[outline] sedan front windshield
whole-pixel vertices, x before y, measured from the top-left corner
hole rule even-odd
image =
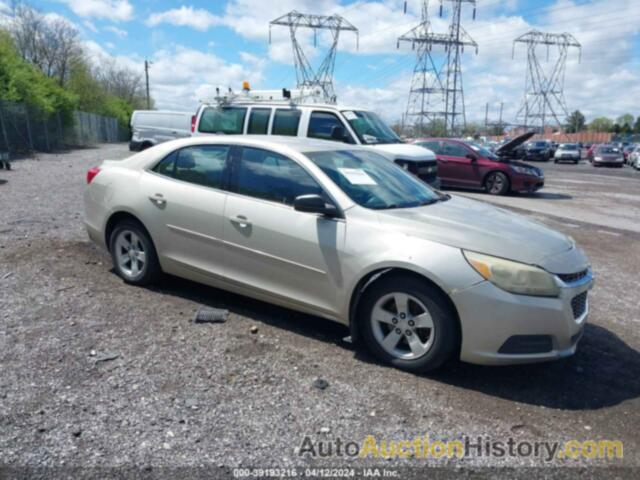
[[[358,137],[363,144],[379,144],[402,143],[402,141],[388,125],[374,113],[369,111],[356,111],[350,110],[342,112],[356,133]]]
[[[575,144],[562,144],[560,147],[561,150],[572,151],[578,150],[578,146]]]
[[[305,153],[309,158],[339,187],[356,203],[366,208],[375,209],[410,208],[429,204],[449,198],[435,192],[425,184],[384,157],[374,152],[341,150],[343,151],[324,151]]]

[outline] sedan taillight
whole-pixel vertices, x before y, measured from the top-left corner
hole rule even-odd
[[[196,126],[196,122],[197,116],[195,115],[194,114],[191,118],[191,132],[194,133],[195,131]]]
[[[100,172],[100,168],[98,167],[92,167],[94,168],[90,168],[87,172],[86,177],[87,184],[90,184],[95,177]]]

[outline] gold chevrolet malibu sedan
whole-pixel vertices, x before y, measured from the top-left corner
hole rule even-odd
[[[588,315],[587,294],[594,280],[587,258],[570,237],[510,212],[483,203],[437,192],[371,149],[334,142],[280,137],[210,136],[167,142],[120,161],[107,161],[86,173],[85,220],[90,237],[110,252],[116,272],[128,283],[141,286],[155,281],[163,272],[344,323],[350,327],[353,340],[364,344],[378,359],[408,371],[434,370],[452,357],[478,364],[513,364],[556,359],[574,354]]]

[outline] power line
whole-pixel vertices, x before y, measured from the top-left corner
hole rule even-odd
[[[581,51],[581,45],[571,34],[551,34],[534,30],[514,39],[513,50],[515,56],[515,48],[519,43],[527,46],[527,71],[525,83],[525,93],[523,103],[516,116],[516,120],[522,119],[525,128],[533,128],[542,132],[549,123],[555,123],[559,128],[563,125],[559,117],[567,118],[569,114],[564,96],[564,85],[567,57],[570,48],[575,48]],[[545,70],[540,63],[538,56],[538,50],[540,46],[557,49],[558,56],[551,70]]]
[[[432,125],[438,120],[443,120],[445,133],[455,134],[461,124],[466,126],[461,60],[465,45],[475,48],[477,53],[478,45],[461,25],[462,5],[466,3],[473,5],[475,14],[476,0],[446,0],[452,3],[452,14],[447,34],[435,33],[431,28],[428,11],[428,0],[422,2],[422,22],[405,34],[398,38],[398,48],[401,41],[410,43],[413,49],[417,49],[416,59],[405,117],[414,122],[414,127],[423,132],[425,121]],[[446,58],[442,66],[438,68],[431,54],[433,46],[444,47]],[[440,2],[440,16],[443,11],[443,0]]]
[[[294,59],[298,87],[302,92],[302,97],[308,96],[321,99],[326,102],[336,103],[336,96],[333,84],[333,75],[339,35],[341,31],[350,31],[355,33],[358,40],[358,29],[341,16],[336,14],[328,16],[309,14],[303,14],[294,10],[270,22],[269,29],[269,39],[271,43],[271,27],[275,25],[289,27]],[[298,28],[308,28],[313,31],[315,47],[317,43],[317,30],[328,30],[331,34],[333,41],[324,59],[317,70],[313,69],[296,35]]]

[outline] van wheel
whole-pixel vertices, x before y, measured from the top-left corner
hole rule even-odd
[[[145,229],[137,222],[130,220],[124,220],[116,225],[110,237],[109,248],[112,258],[114,267],[119,276],[127,283],[141,286],[151,284],[159,278],[161,271],[155,248]]]
[[[489,194],[496,195],[504,195],[508,192],[510,188],[510,184],[509,179],[505,173],[499,172],[491,172],[486,178],[484,184],[485,189]]]
[[[457,339],[456,321],[454,315],[442,294],[429,284],[411,276],[391,275],[376,282],[365,292],[360,306],[358,319],[365,345],[370,352],[381,360],[403,370],[418,372],[424,372],[436,369],[452,357],[455,350]]]
[[[142,142],[140,150],[142,151],[147,149],[153,146],[153,144],[149,142]]]

